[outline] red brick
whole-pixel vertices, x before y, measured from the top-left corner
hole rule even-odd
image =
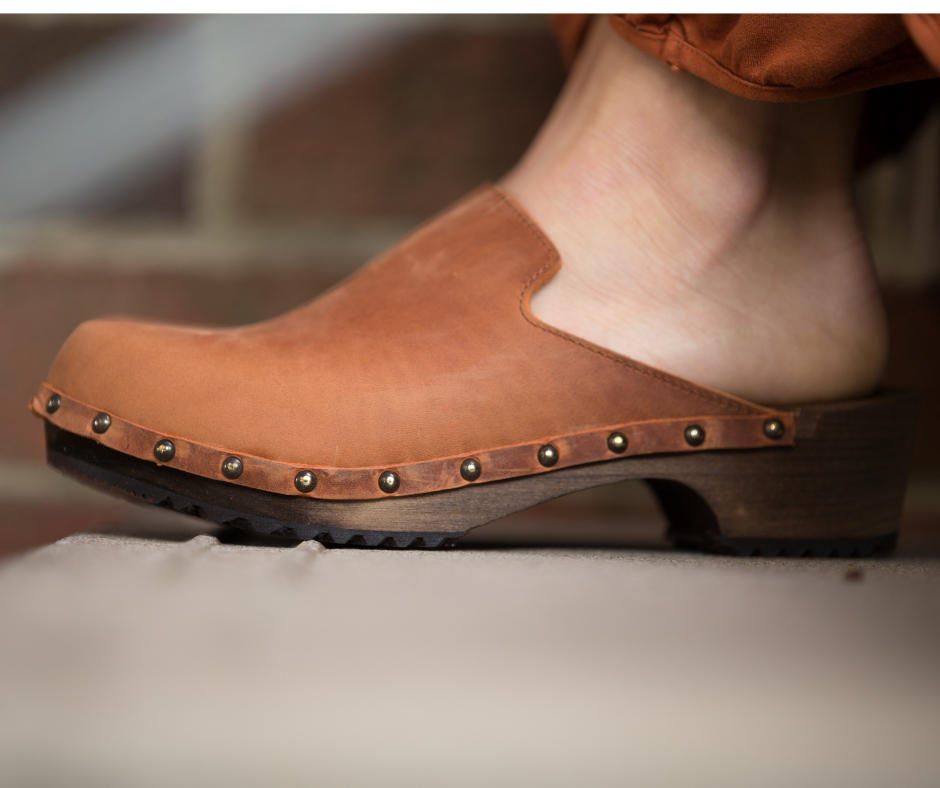
[[[419,219],[436,212],[480,183],[501,177],[524,151],[550,109],[565,76],[557,46],[548,31],[543,34],[532,32],[437,31],[424,33],[349,75],[323,92],[301,96],[263,120],[250,136],[241,208],[245,216],[259,220],[303,220],[312,217],[375,217],[388,215]]]

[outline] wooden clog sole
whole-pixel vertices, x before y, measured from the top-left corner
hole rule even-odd
[[[893,549],[902,511],[910,450],[916,418],[916,398],[907,392],[889,392],[863,400],[801,407],[795,446],[637,456],[565,468],[550,472],[419,495],[371,500],[332,501],[273,493],[205,478],[133,457],[46,423],[48,464],[99,489],[223,524],[264,534],[319,540],[328,545],[411,548],[449,546],[473,528],[567,493],[630,479],[645,479],[654,491],[669,522],[669,536],[678,546],[742,555],[868,556]]]

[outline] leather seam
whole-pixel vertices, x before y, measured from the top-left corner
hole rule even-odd
[[[504,203],[510,207],[549,254],[550,259],[525,284],[519,299],[520,312],[526,321],[534,327],[540,329],[620,365],[672,386],[681,391],[711,402],[730,407],[742,414],[760,414],[762,410],[745,407],[736,402],[711,395],[705,392],[684,386],[675,380],[639,366],[624,358],[619,358],[587,344],[548,326],[535,323],[526,313],[524,306],[525,296],[538,278],[555,262],[559,259],[557,252],[546,242],[541,233],[525,215],[501,191],[497,189]]]

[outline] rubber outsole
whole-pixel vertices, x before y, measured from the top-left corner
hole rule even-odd
[[[170,490],[75,456],[73,452],[80,442],[86,443],[85,449],[96,449],[93,453],[100,459],[110,453],[126,464],[126,456],[63,431],[56,431],[58,449],[47,447],[47,460],[50,465],[83,483],[108,493],[140,503],[153,505],[222,525],[265,535],[304,540],[316,540],[327,546],[339,546],[381,548],[433,549],[453,546],[466,531],[452,533],[362,530],[311,526],[236,510],[201,498]]]

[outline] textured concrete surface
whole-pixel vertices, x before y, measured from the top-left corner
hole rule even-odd
[[[505,785],[518,786],[936,786],[940,779],[940,559],[923,556],[882,560],[746,560],[700,556],[663,549],[461,548],[444,552],[328,551],[312,543],[257,543],[187,518],[141,512],[107,533],[75,535],[0,563],[0,784],[7,786]],[[640,516],[621,525],[648,539],[651,525]],[[583,524],[569,512],[568,531]]]

